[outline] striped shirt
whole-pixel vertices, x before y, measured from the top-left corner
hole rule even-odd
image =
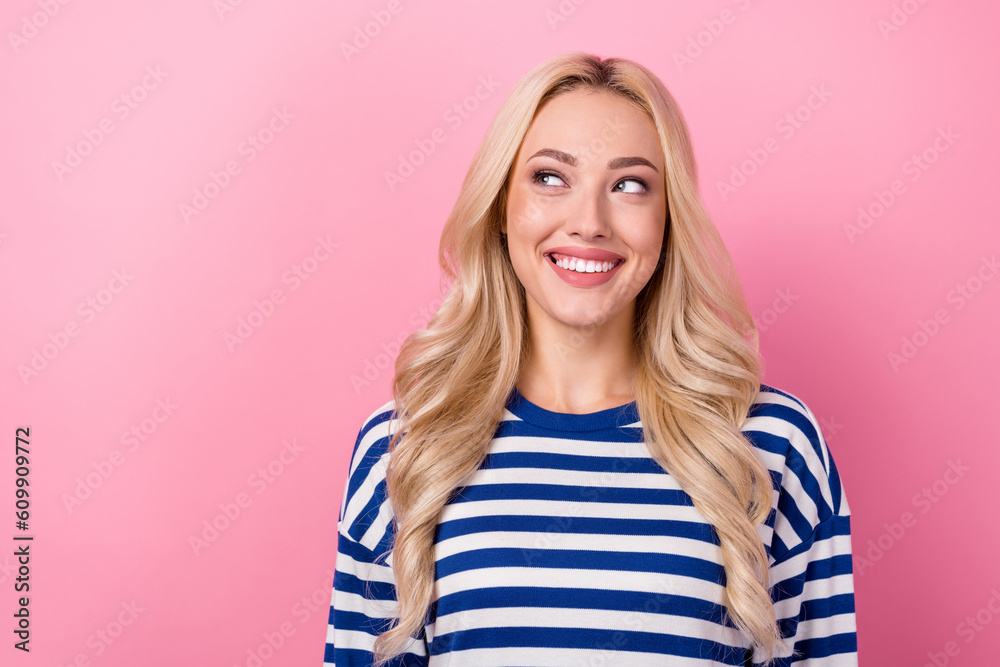
[[[514,388],[483,464],[444,508],[435,539],[436,583],[427,623],[391,666],[556,666],[653,665],[696,666],[760,664],[746,640],[724,616],[725,575],[717,534],[678,484],[647,452],[636,402],[587,414],[555,413],[529,402]],[[776,665],[844,667],[857,665],[856,632],[849,508],[838,472],[813,413],[794,396],[764,385],[741,428],[772,474],[772,513],[758,531],[768,554],[773,599],[780,630],[797,655],[783,655]],[[391,400],[365,420],[355,445],[340,510],[338,548],[324,664],[344,667],[373,665],[373,640],[389,626],[395,602],[392,568],[393,512],[386,496],[385,476],[393,404]]]

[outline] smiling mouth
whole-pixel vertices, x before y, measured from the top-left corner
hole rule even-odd
[[[603,273],[611,270],[626,260],[620,259],[605,261],[587,260],[557,253],[551,253],[546,255],[550,262],[562,269],[579,273]]]

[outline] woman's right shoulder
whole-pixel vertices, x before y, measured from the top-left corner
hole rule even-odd
[[[353,477],[360,468],[371,469],[373,465],[387,454],[390,437],[397,422],[394,413],[396,405],[394,400],[389,400],[369,414],[362,422],[354,445],[350,463],[349,477]]]
[[[389,458],[389,443],[397,424],[394,401],[390,400],[368,415],[361,424],[350,461],[339,517],[340,530],[374,552],[387,536],[386,530],[391,510],[386,494],[385,481]]]

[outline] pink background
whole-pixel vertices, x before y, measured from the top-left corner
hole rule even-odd
[[[0,429],[6,442],[0,492],[0,662],[6,665],[319,665],[322,661],[337,517],[346,468],[361,421],[387,400],[397,341],[425,323],[440,297],[436,253],[440,230],[487,125],[516,80],[544,58],[575,49],[635,59],[657,73],[679,101],[692,129],[704,196],[742,275],[753,311],[761,322],[767,382],[800,396],[820,418],[847,489],[853,518],[860,656],[863,665],[994,665],[1000,641],[1000,546],[996,519],[998,327],[1000,233],[995,210],[1000,9],[988,2],[865,1],[557,2],[235,2],[116,3],[19,0],[2,7],[0,276],[5,323],[0,351]],[[13,650],[14,432],[31,426],[31,653]],[[414,169],[390,189],[384,176],[403,160]],[[857,226],[859,206],[874,212],[870,222]]]

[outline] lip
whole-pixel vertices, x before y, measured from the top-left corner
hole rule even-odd
[[[619,262],[607,272],[596,272],[588,273],[560,268],[550,258],[549,253],[554,252],[561,254],[574,254],[558,249],[553,249],[545,254],[544,260],[561,280],[570,285],[577,287],[595,287],[609,282],[621,268],[625,264],[624,260]],[[613,255],[610,259],[603,259],[595,256],[594,261],[612,261],[619,256],[603,251],[597,251],[600,253]],[[586,256],[573,255],[582,259],[590,259]]]
[[[603,261],[625,260],[625,257],[612,252],[595,248],[590,248],[573,246],[551,247],[542,254],[547,256],[553,253],[568,255],[586,260]]]

